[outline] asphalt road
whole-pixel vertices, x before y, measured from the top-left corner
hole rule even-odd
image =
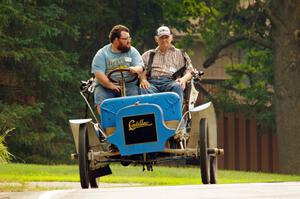
[[[261,198],[266,199],[300,199],[300,182],[285,182],[283,183],[262,183],[240,184],[205,185],[177,186],[141,187],[104,188],[84,190],[79,189],[53,190],[55,191],[37,192],[13,193],[0,193],[0,199],[28,199],[26,198],[37,199],[95,199],[93,198],[102,199],[144,199],[199,199],[232,199],[236,198],[241,199],[249,198],[253,199],[257,199]]]

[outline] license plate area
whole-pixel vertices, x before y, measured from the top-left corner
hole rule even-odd
[[[152,113],[151,114],[139,115],[124,117],[122,119],[123,125],[123,129],[125,141],[126,146],[127,145],[139,144],[143,143],[156,142],[158,141],[157,136],[157,132],[155,120],[155,115],[156,114]]]

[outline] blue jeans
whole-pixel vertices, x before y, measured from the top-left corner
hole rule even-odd
[[[141,88],[141,94],[150,94],[162,92],[173,92],[177,93],[180,97],[182,103],[183,97],[183,91],[179,83],[175,82],[173,78],[165,77],[155,77],[149,79],[150,87],[147,89],[145,89]]]
[[[121,97],[120,94],[120,93],[115,92],[112,90],[106,88],[99,84],[99,85],[96,86],[94,93],[94,100],[95,106],[101,105],[102,102],[106,99],[110,98]],[[139,95],[139,88],[137,85],[137,81],[134,82],[126,84],[126,96]]]

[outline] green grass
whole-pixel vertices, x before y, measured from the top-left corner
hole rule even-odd
[[[172,167],[154,166],[154,172],[142,171],[142,166],[132,166],[124,167],[120,165],[114,164],[110,166],[114,174],[108,176],[102,177],[100,181],[107,183],[136,183],[146,185],[178,185],[197,184],[201,184],[200,175],[200,168],[196,167],[188,167],[184,168]],[[4,183],[15,182],[20,182],[21,184],[16,191],[21,190],[29,190],[28,186],[26,186],[26,182],[37,181],[60,181],[79,182],[78,165],[50,165],[52,166],[45,165],[23,164],[0,164],[0,182],[3,182],[0,186],[0,191],[6,191],[15,190],[14,185],[7,185]],[[225,170],[218,170],[218,184],[231,183],[244,183],[267,182],[299,181],[300,181],[300,175],[290,175],[274,174],[250,172],[231,171]]]
[[[73,165],[58,165],[52,166],[46,165],[24,164],[3,164],[1,165],[0,166],[0,182],[19,182],[42,181],[71,181],[69,182],[79,181],[78,170],[77,166]]]

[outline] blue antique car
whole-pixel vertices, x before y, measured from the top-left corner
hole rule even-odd
[[[95,114],[87,99],[87,95],[93,92],[95,83],[92,79],[82,83],[80,94],[81,94],[85,101],[92,118],[78,119],[69,120],[70,125],[75,143],[76,153],[71,154],[73,159],[79,159],[79,169],[81,188],[94,188],[98,187],[98,181],[101,176],[107,175],[112,173],[108,164],[115,162],[120,162],[124,167],[132,163],[135,165],[142,165],[143,169],[151,171],[154,164],[166,161],[173,161],[185,159],[197,160],[200,165],[201,177],[203,184],[215,184],[217,181],[217,155],[223,154],[223,149],[217,149],[217,132],[215,111],[212,103],[210,102],[195,107],[195,103],[199,92],[194,88],[194,81],[199,81],[202,73],[196,72],[189,84],[185,98],[188,99],[182,104],[180,97],[175,93],[170,92],[133,96],[124,96],[105,100],[100,106],[101,114],[101,118],[100,123]],[[121,93],[126,93],[124,91],[126,82],[123,77],[119,83],[123,89]],[[126,69],[114,71],[120,72],[122,77]]]

